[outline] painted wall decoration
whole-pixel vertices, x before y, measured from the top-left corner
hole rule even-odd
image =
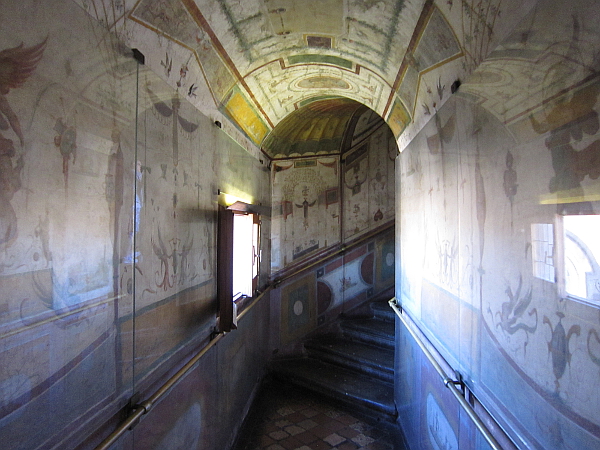
[[[273,120],[278,122],[294,111],[300,103],[306,99],[323,94],[341,96],[355,100],[377,111],[381,110],[383,106],[381,100],[389,91],[389,86],[373,72],[366,68],[359,65],[353,65],[351,61],[341,58],[315,58],[315,55],[307,54],[276,60],[257,69],[247,79],[248,84],[264,101],[272,112]],[[307,76],[305,67],[318,64],[320,68],[318,74],[311,76]]]
[[[448,22],[436,8],[427,7],[427,18],[433,25],[426,31],[419,22],[423,2],[390,0],[365,5],[361,2],[351,2],[345,6],[338,0],[331,0],[317,7],[285,1],[275,8],[267,2],[254,0],[241,7],[234,2],[210,0],[201,2],[185,0],[170,0],[166,2],[138,2],[134,5],[125,5],[114,0],[112,9],[98,8],[93,0],[79,0],[80,4],[95,18],[104,22],[132,47],[139,48],[147,59],[147,64],[174,87],[180,88],[200,110],[211,115],[227,112],[254,143],[260,144],[260,137],[252,129],[256,116],[270,130],[299,104],[319,91],[328,96],[341,95],[354,99],[385,115],[389,112],[389,100],[396,96],[403,58],[410,44],[412,30],[418,25],[418,35],[423,34],[417,60],[421,61],[422,70],[433,61],[439,65],[447,63],[458,46]],[[225,105],[231,100],[232,91],[242,95],[255,114],[236,114]],[[408,109],[413,111],[414,101],[409,100]]]
[[[342,179],[343,184],[344,212],[344,240],[374,228],[394,218],[393,198],[394,184],[394,160],[389,158],[388,149],[388,141],[394,139],[389,127],[385,126],[380,119],[376,118],[369,125],[369,131],[357,128],[355,132],[355,141],[359,142],[343,155],[344,161]]]
[[[223,108],[226,113],[256,144],[260,144],[270,129],[259,113],[245,95],[239,89],[235,88],[223,99]]]
[[[393,233],[391,233],[381,238],[376,244],[376,251],[378,255],[377,259],[378,263],[375,268],[375,290],[382,290],[389,286],[394,282],[396,257],[395,256],[395,237]]]
[[[141,393],[194,348],[207,342],[216,318],[214,275],[216,267],[216,190],[220,187],[236,188],[269,208],[269,175],[261,162],[221,131],[191,104],[190,73],[179,69],[170,53],[162,54],[161,73],[178,78],[180,90],[172,88],[148,68],[138,64],[124,44],[72,2],[54,0],[43,4],[2,2],[0,44],[0,186],[0,360],[0,437],[9,448],[73,448],[89,437],[128,403],[134,389]],[[230,437],[192,431],[189,420],[211,422],[202,405],[193,403],[170,423],[184,431],[179,436],[192,446],[212,437],[217,449]],[[238,402],[248,400],[253,387],[245,385]],[[261,366],[261,359],[243,361],[242,368]],[[240,408],[233,401],[224,410]],[[263,248],[268,267],[268,248]]]
[[[274,160],[294,157],[332,154],[336,156],[340,153],[345,135],[353,117],[366,108],[358,102],[345,98],[333,98],[329,99],[314,100],[294,111],[278,124],[276,128],[265,138],[261,145],[261,150]]]
[[[391,111],[387,119],[388,123],[394,134],[397,137],[401,135],[406,127],[410,122],[410,116],[406,109],[400,101],[396,99],[393,104]]]
[[[418,105],[417,98],[420,94],[422,78],[424,74],[433,70],[437,67],[463,56],[462,50],[454,32],[441,12],[437,7],[431,7],[427,13],[427,22],[417,41],[414,49],[404,57],[409,58],[412,64],[405,66],[406,73],[398,91],[400,97],[411,113],[411,117],[415,117]],[[439,94],[439,98],[432,107],[442,104],[443,96]],[[428,86],[426,97],[431,96],[431,90]],[[419,100],[428,107],[429,100]]]
[[[338,314],[342,309],[346,301],[352,299],[365,292],[369,293],[373,293],[373,258],[372,253],[367,253],[369,249],[364,247],[356,251],[351,252],[344,258],[338,262],[329,264],[324,267],[323,275],[318,279],[322,282],[327,284],[330,288],[333,294],[333,298],[329,305],[328,309],[335,310]]]
[[[3,66],[2,110],[4,151],[2,155],[2,227],[4,236],[0,261],[0,352],[4,361],[0,379],[1,402],[0,433],[7,446],[15,448],[60,447],[66,436],[81,429],[80,417],[92,404],[101,408],[122,407],[123,380],[130,371],[131,361],[122,360],[115,350],[120,337],[117,322],[120,300],[127,302],[130,294],[119,288],[120,241],[129,215],[122,210],[123,190],[122,149],[131,150],[132,135],[125,125],[133,95],[127,94],[129,77],[135,71],[136,63],[114,53],[109,65],[104,52],[111,42],[98,42],[93,37],[100,27],[90,27],[85,14],[73,15],[73,30],[81,39],[69,40],[62,25],[66,13],[64,4],[53,2],[40,7],[40,15],[14,20],[28,4],[1,6],[5,12],[0,56]],[[96,56],[83,63],[77,56],[89,52],[92,40]],[[28,432],[25,424],[38,423],[35,433]],[[97,373],[93,386],[88,386],[89,373]],[[41,410],[44,418],[35,419]],[[110,104],[105,113],[97,113]]]
[[[1,129],[11,131],[18,140],[22,149],[25,143],[21,124],[19,118],[12,108],[7,97],[11,89],[15,90],[22,86],[35,70],[43,55],[47,39],[35,45],[25,48],[22,42],[19,46],[3,49],[0,53],[0,65],[6,74],[1,81],[0,88],[0,109]],[[0,133],[1,151],[0,157],[2,165],[0,175],[2,182],[0,201],[1,220],[0,227],[0,245],[7,247],[16,238],[18,227],[16,215],[11,203],[15,193],[21,189],[21,174],[23,167],[23,156],[21,155],[15,160],[16,154],[14,141]]]
[[[148,65],[174,88],[181,88],[196,107],[211,117],[227,116],[224,107],[234,91],[243,96],[254,114],[239,114],[233,118],[239,128],[235,132],[248,138],[247,149],[256,153],[257,135],[251,132],[257,117],[270,130],[303,102],[318,94],[327,97],[340,95],[357,100],[390,120],[402,149],[450,96],[450,86],[458,79],[466,78],[536,2],[524,4],[517,0],[496,1],[484,6],[473,0],[458,5],[453,2],[383,0],[374,3],[357,1],[344,4],[339,0],[329,0],[321,5],[303,4],[286,0],[274,5],[262,0],[247,1],[243,6],[229,0],[169,0],[165,2],[144,1],[126,5],[119,0],[109,0],[111,8],[98,7],[97,0],[75,0],[88,12],[118,34],[130,47],[139,48],[146,57]],[[410,118],[396,125],[397,113],[390,115],[396,101],[402,103]],[[446,94],[438,100],[435,91],[439,79],[446,88]]]
[[[553,19],[556,8],[567,7],[566,3],[538,2],[535,10],[487,58],[453,98],[431,112],[434,116],[399,157],[400,265],[397,294],[406,309],[502,425],[519,447],[567,449],[581,447],[594,448],[600,444],[600,427],[595,412],[600,405],[597,384],[597,308],[592,296],[582,298],[565,291],[564,284],[569,271],[564,254],[568,238],[563,229],[567,217],[598,213],[595,148],[597,139],[598,77],[593,61],[598,35],[583,17],[597,15],[597,8],[585,2],[570,4],[571,20]],[[425,407],[429,402],[425,393],[411,400]],[[577,169],[584,159],[585,169]]]
[[[329,157],[289,159],[276,159],[272,165],[273,212],[272,231],[272,271],[278,271],[307,257],[385,225],[394,219],[394,168],[395,154],[390,156],[390,142],[395,145],[392,133],[380,117],[371,110],[351,110],[352,114],[358,114],[353,120],[344,122],[340,130],[346,130],[346,123],[351,123],[351,141],[350,149],[343,154],[341,163],[337,153]],[[330,122],[334,121],[335,117],[320,124],[325,129],[316,135],[332,135],[327,129]],[[316,124],[310,121],[306,126],[310,133]],[[349,139],[340,134],[337,143]],[[324,140],[325,150],[330,141]],[[315,142],[315,149],[320,149]]]
[[[316,313],[316,300],[315,291],[316,283],[314,274],[306,276],[283,288],[281,296],[282,300],[281,315],[282,340],[283,344],[287,344],[300,338],[316,327],[317,314]]]
[[[390,277],[381,278],[379,268],[387,266],[386,253],[379,250],[394,242],[394,236],[388,227],[387,231],[374,236],[342,255],[336,255],[324,261],[319,265],[300,272],[284,282],[274,291],[281,294],[281,302],[277,302],[280,307],[277,312],[281,319],[280,328],[277,333],[282,352],[293,352],[296,345],[308,336],[324,332],[331,331],[328,327],[339,318],[340,314],[346,312],[392,288],[394,283],[393,265]]]
[[[172,73],[178,87],[186,89],[190,92],[191,86],[199,84],[205,79],[215,102],[219,103],[236,82],[235,76],[223,61],[212,39],[212,34],[208,31],[202,29],[205,19],[197,8],[179,0],[173,0],[165,2],[155,2],[147,1],[138,3],[130,13],[129,18],[144,27],[154,31],[160,31],[163,36],[180,45],[190,53],[187,59],[179,67],[179,71],[173,71],[173,51],[166,51],[160,64],[165,68],[167,79]]]
[[[272,220],[272,270],[276,271],[313,253],[339,242],[339,202],[337,198],[339,157],[276,161],[273,165],[273,204],[274,212]]]

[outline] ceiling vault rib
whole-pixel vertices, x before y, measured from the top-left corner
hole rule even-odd
[[[180,0],[197,23],[209,36],[216,50],[226,63],[239,82],[243,87],[268,123],[271,128],[275,127],[271,119],[257,100],[252,91],[240,73],[220,41],[202,14],[194,0]]]
[[[240,32],[238,26],[238,22],[235,21],[232,13],[230,9],[224,0],[217,0],[220,7],[230,25],[232,31],[239,43],[245,54],[247,59],[250,61],[252,60],[247,41],[245,39]]]
[[[433,0],[426,0],[423,6],[423,8],[414,30],[410,41],[408,45],[403,59],[401,64],[385,107],[381,117],[385,117],[389,109],[392,104],[405,72],[410,62],[413,53],[416,48],[420,38],[424,30],[429,18],[433,12],[435,5]]]
[[[217,97],[217,94],[211,86],[197,51],[185,43],[153,25],[146,22],[134,15],[135,7],[128,14],[127,18],[145,28],[154,32],[158,35],[160,35],[173,42],[192,53],[197,63],[203,78],[209,90],[211,96],[215,105],[219,105],[220,101]]]
[[[383,70],[386,71],[387,67],[388,59],[391,52],[391,48],[393,39],[398,23],[399,16],[403,6],[403,2],[396,2],[394,5],[394,10],[392,15],[392,19],[389,25],[388,31],[383,53]]]

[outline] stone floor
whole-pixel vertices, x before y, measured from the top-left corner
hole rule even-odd
[[[231,450],[315,450],[328,449],[351,450],[404,450],[397,427],[387,421],[365,416],[355,411],[350,411],[344,406],[330,402],[318,395],[279,381],[270,381],[264,385],[258,395],[238,436],[238,441]]]

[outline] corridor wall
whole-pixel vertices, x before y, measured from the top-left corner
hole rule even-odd
[[[189,90],[174,90],[134,58],[134,53],[72,1],[1,2],[0,77],[0,429],[1,446],[16,449],[92,447],[125,415],[127,405],[143,399],[196,351],[206,345],[217,318],[215,277],[217,190],[237,193],[269,207],[269,171],[258,161],[188,103]],[[166,398],[164,404],[177,404],[172,409],[159,409],[140,426],[152,428],[151,443],[145,434],[130,434],[117,448],[225,448],[262,373],[268,349],[267,335],[257,330],[249,340],[242,331],[222,341],[187,379],[186,402]],[[267,329],[269,307],[246,316],[244,326]],[[178,433],[176,440],[166,437],[174,428]],[[214,420],[224,425],[222,429],[214,429]],[[179,389],[170,394],[179,399]]]
[[[346,132],[348,145],[341,154],[275,160],[272,164],[273,217],[272,222],[272,263],[273,277],[292,275],[274,289],[271,316],[280,320],[273,323],[273,345],[280,352],[295,351],[294,346],[309,334],[325,329],[343,313],[391,289],[394,283],[394,171],[397,146],[389,126],[371,109],[360,114]],[[324,258],[344,245],[349,246],[348,250],[329,258]],[[316,264],[303,271],[308,260]],[[357,247],[351,247],[353,242],[365,238]]]
[[[599,63],[600,35],[593,24],[600,16],[598,5],[592,2],[541,1],[446,103],[400,155],[397,165],[397,241],[399,258],[395,294],[407,312],[519,448],[553,449],[596,448],[600,447],[599,341],[600,322],[597,259],[600,252],[595,222],[600,212],[600,128],[598,99],[600,92]],[[398,326],[397,401],[402,426],[413,449],[489,448],[445,388],[404,327]],[[588,218],[588,231],[567,232],[567,223],[573,217]],[[569,286],[578,270],[582,288],[577,294]]]

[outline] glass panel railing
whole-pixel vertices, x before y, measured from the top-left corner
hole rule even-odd
[[[0,157],[0,422],[1,446],[14,449],[71,448],[126,405],[133,392],[131,338],[119,319],[132,308],[132,286],[128,279],[135,267],[128,261],[132,211],[126,186],[129,173],[126,168],[135,144],[135,120],[137,63],[101,25],[69,1],[37,3],[30,14],[23,14],[25,4],[2,2],[0,51],[5,65],[10,59],[11,75],[2,78],[0,117],[7,126],[2,126]]]

